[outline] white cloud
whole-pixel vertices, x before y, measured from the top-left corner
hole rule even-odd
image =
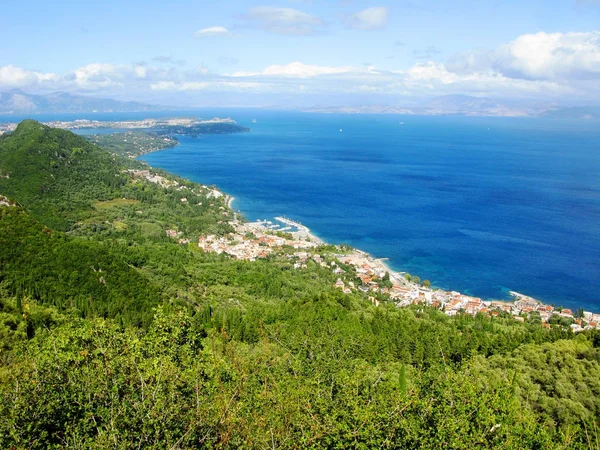
[[[41,87],[45,84],[51,83],[58,77],[53,73],[45,73],[34,71],[11,65],[0,67],[0,88],[31,87],[29,86]]]
[[[600,79],[600,32],[554,33],[540,33],[523,35],[509,43],[492,50],[482,50],[458,54],[451,58],[449,62],[449,68],[458,73],[465,73],[481,71],[494,71],[509,77],[536,80],[559,80],[566,81]]]
[[[371,7],[356,13],[349,17],[347,21],[347,25],[352,28],[365,31],[371,31],[383,29],[387,26],[388,18],[388,9],[385,7]]]
[[[214,27],[210,27],[199,30],[195,33],[195,36],[199,38],[205,37],[220,36],[224,36],[229,34],[229,32],[227,28],[220,26],[212,26]]]
[[[573,88],[553,81],[513,79],[498,73],[484,72],[461,74],[451,71],[443,64],[434,62],[420,63],[404,70],[388,71],[377,70],[374,66],[365,67],[347,66],[327,66],[311,65],[296,62],[286,65],[276,65],[270,66],[259,72],[235,72],[230,77],[269,85],[272,92],[292,92],[300,90],[309,93],[340,94],[369,93],[413,95],[440,95],[458,93],[480,95],[497,95],[524,96],[541,95],[552,97],[573,93]]]
[[[97,63],[82,66],[65,75],[37,72],[14,66],[0,67],[0,89],[16,87],[35,90],[64,90],[74,92],[97,92],[106,95],[118,94],[158,96],[179,93],[182,99],[186,93],[227,93],[293,94],[303,92],[309,95],[395,94],[420,96],[427,95],[463,94],[483,96],[501,96],[544,99],[550,101],[576,98],[600,102],[600,32],[583,33],[540,33],[521,36],[514,40],[493,50],[482,50],[454,56],[446,64],[431,60],[396,70],[381,70],[369,65],[318,65],[297,61],[287,64],[273,64],[256,71],[238,70],[231,74],[217,73],[202,65],[186,70],[163,62],[171,59],[161,58],[160,64],[141,63],[120,65]]]
[[[340,74],[363,70],[361,69],[349,66],[335,67],[314,65],[310,65],[299,62],[294,62],[287,65],[272,65],[259,72],[236,72],[232,74],[232,77],[244,77],[267,76],[273,76],[297,78],[304,78],[315,77],[323,75]]]
[[[214,80],[212,81],[184,82],[185,83],[165,82],[159,82],[150,85],[152,90],[173,91],[200,91],[204,90],[219,91],[225,90],[238,91],[253,90],[260,89],[265,87],[262,83],[244,82],[230,81]]]
[[[93,63],[76,69],[72,74],[65,77],[68,81],[72,81],[76,87],[86,90],[93,90],[104,89],[110,87],[124,86],[121,81],[124,77],[123,69],[111,64]],[[131,72],[135,73],[135,67],[141,67],[140,65],[130,68]]]
[[[145,66],[141,65],[136,65],[134,68],[134,72],[137,78],[143,79],[146,78],[147,74],[147,69]]]
[[[158,81],[160,82],[152,83],[150,84],[150,88],[153,90],[162,90],[166,91],[171,90],[176,90],[178,86],[175,82],[171,81]]]
[[[322,29],[324,22],[318,18],[298,10],[290,8],[285,8],[258,6],[250,9],[242,18],[245,22],[245,26],[256,28],[272,33],[284,35],[307,35],[316,33]]]
[[[542,80],[527,80],[510,78],[498,73],[488,71],[465,74],[459,74],[449,70],[444,64],[431,62],[417,64],[408,70],[394,72],[400,75],[405,87],[414,92],[423,91],[436,91],[440,93],[461,93],[490,95],[527,96],[533,94],[544,94],[548,97],[567,94],[574,92],[571,87],[550,81]]]

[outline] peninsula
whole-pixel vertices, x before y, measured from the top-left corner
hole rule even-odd
[[[125,121],[102,121],[85,119],[81,119],[70,121],[49,121],[42,124],[54,128],[73,130],[109,129],[122,130],[120,129],[147,130],[152,130],[165,134],[176,134],[196,136],[203,134],[221,134],[245,132],[250,132],[249,128],[239,126],[236,121],[230,118],[214,118],[206,120],[186,117],[174,117],[176,118],[158,119],[149,119]],[[0,134],[14,131],[18,124],[16,123],[0,123]]]

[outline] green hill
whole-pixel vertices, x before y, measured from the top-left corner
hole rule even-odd
[[[66,131],[54,130],[26,120],[11,135],[0,137],[0,192],[20,206],[0,206],[0,448],[347,448],[597,448],[600,443],[600,333],[575,334],[559,325],[547,329],[533,322],[520,323],[511,317],[459,314],[453,318],[425,305],[399,308],[382,296],[377,307],[361,292],[346,294],[332,287],[338,275],[309,259],[305,268],[295,269],[287,248],[251,263],[200,251],[194,242],[199,234],[229,235],[233,213],[211,189],[146,167],[111,154]],[[324,246],[310,252],[330,261],[339,248]]]
[[[18,201],[26,208],[31,210],[42,223],[57,229],[68,229],[83,210],[90,209],[93,201],[109,199],[126,181],[119,173],[119,167],[112,155],[93,146],[87,140],[72,133],[50,128],[34,121],[26,120],[21,123],[13,133],[0,138],[0,173],[5,176],[0,178],[0,192]]]

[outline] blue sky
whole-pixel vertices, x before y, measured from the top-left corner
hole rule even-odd
[[[386,97],[407,99],[456,94],[567,102],[596,101],[600,100],[600,0],[524,0],[518,1],[468,0],[444,1],[284,0],[265,2],[258,0],[135,1],[119,2],[111,0],[100,2],[60,1],[55,4],[28,0],[1,5],[2,23],[0,30],[0,91],[18,87],[34,93],[60,90],[150,101],[166,101],[196,105],[215,103],[225,98],[265,104],[282,95],[292,100],[329,97],[337,102],[380,101]]]

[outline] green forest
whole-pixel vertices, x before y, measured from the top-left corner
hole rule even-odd
[[[432,307],[413,305],[401,309],[382,298],[378,308],[363,293],[344,294],[334,288],[335,274],[310,260],[305,270],[296,270],[285,253],[252,262],[200,251],[197,245],[199,234],[229,235],[233,216],[223,197],[210,196],[210,189],[113,153],[67,131],[49,128],[33,121],[23,121],[13,133],[0,136],[0,195],[6,196],[15,206],[0,206],[0,448],[297,448],[600,449],[600,332],[575,333],[558,323],[546,329],[534,321],[516,322],[512,317],[461,314],[451,317]],[[160,184],[135,175],[146,169],[170,182]],[[330,245],[313,250],[328,260],[341,248]]]

